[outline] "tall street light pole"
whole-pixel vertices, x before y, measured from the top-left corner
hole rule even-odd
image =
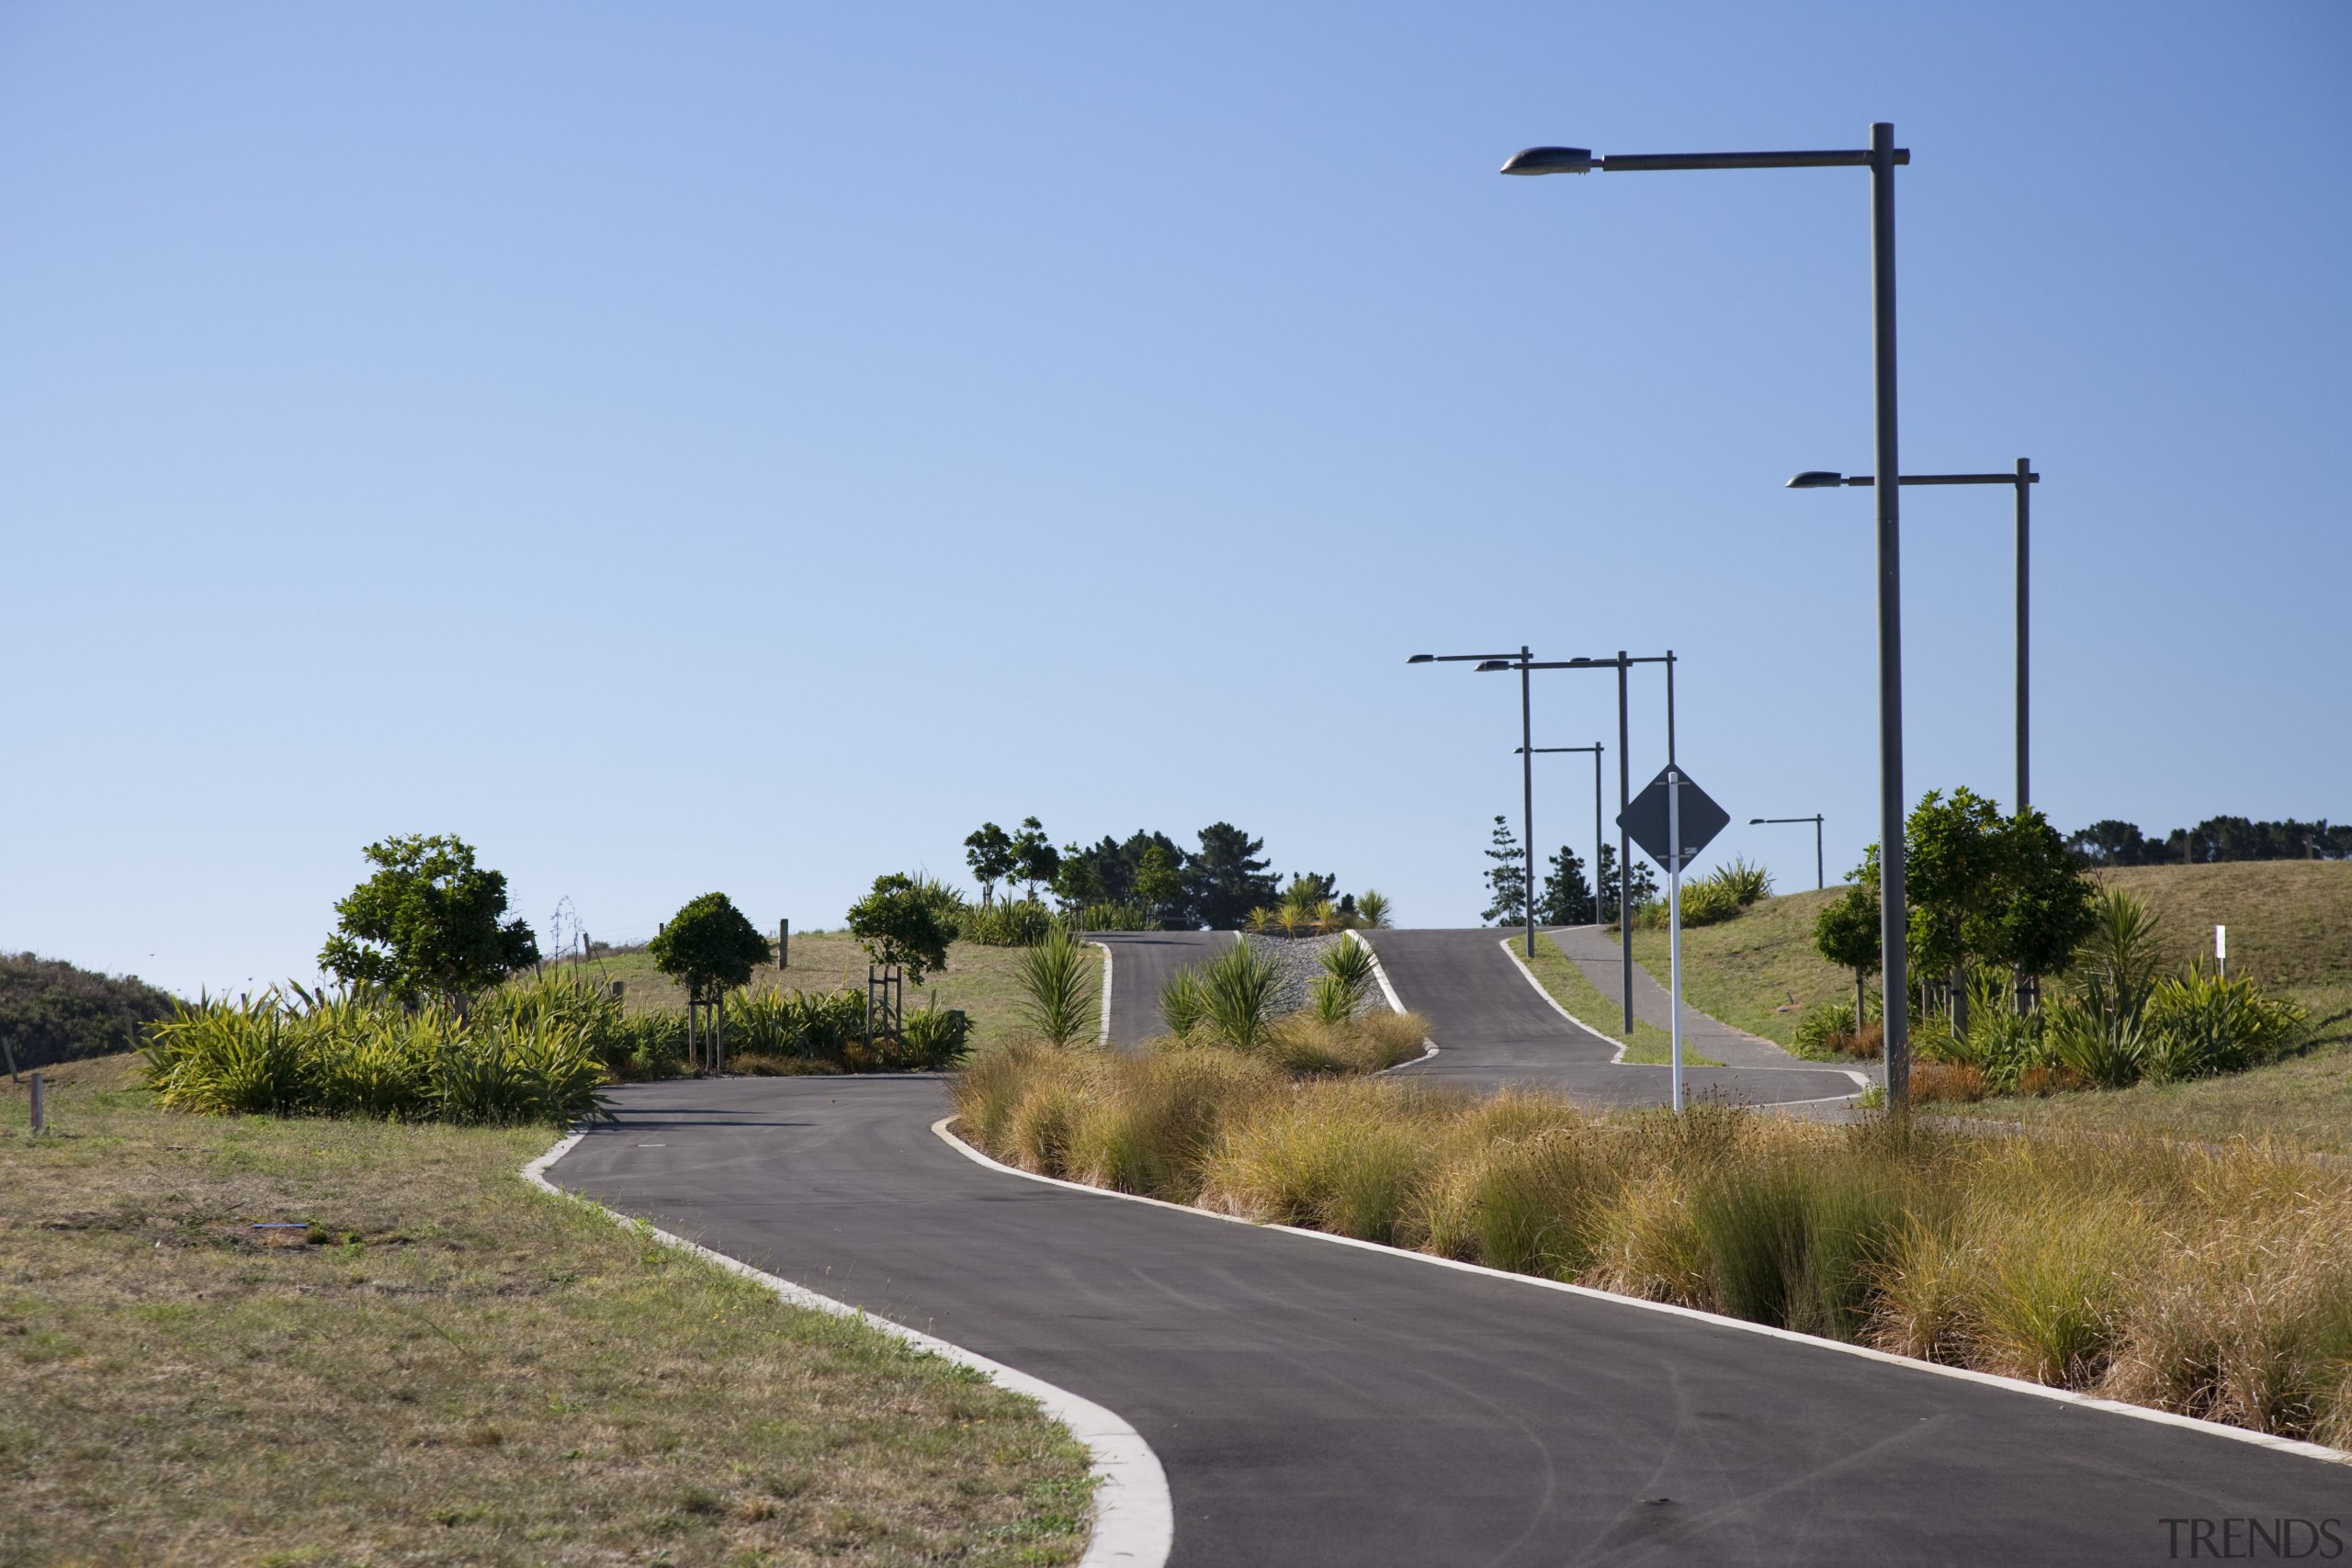
[[[1617,674],[1620,773],[1620,824],[1618,869],[1620,875],[1621,986],[1623,1010],[1623,1034],[1630,1040],[1634,1025],[1632,976],[1634,964],[1631,952],[1630,835],[1621,819],[1630,800],[1628,675],[1631,665],[1645,663],[1667,663],[1670,676],[1674,657],[1670,651],[1665,655],[1632,657],[1622,649],[1611,659],[1579,658],[1564,661],[1529,662],[1515,667],[1508,659],[1491,659],[1476,666],[1477,672],[1490,672],[1516,667],[1526,671],[1559,669],[1614,669]],[[1669,695],[1668,741],[1669,757],[1673,756],[1673,715]],[[1596,911],[1599,906],[1598,859],[1596,855]]]
[[[1900,475],[1897,418],[1894,169],[1910,162],[1908,151],[1894,147],[1892,123],[1873,122],[1868,149],[1720,153],[1600,156],[1581,148],[1535,147],[1518,152],[1502,166],[1503,174],[1527,175],[1606,172],[1833,167],[1861,167],[1870,170],[1872,254],[1874,458],[1877,472]],[[1882,973],[1884,993],[1886,1099],[1891,1116],[1906,1117],[1909,1110],[1905,941],[1907,927],[1904,877],[1899,536],[1899,483],[1875,487],[1880,735],[1882,881]]]
[[[2028,458],[2018,457],[2012,472],[1900,476],[1900,485],[2007,485],[2013,488],[2015,499],[2015,677],[2016,778],[2015,810],[2021,814],[2030,803],[2030,487],[2041,480]],[[1875,488],[1872,475],[1843,475],[1831,471],[1810,470],[1792,477],[1786,489],[1813,489],[1842,486]]]
[[[1474,661],[1478,671],[1515,668],[1521,672],[1522,738],[1520,751],[1522,757],[1523,815],[1523,910],[1526,955],[1532,960],[1534,955],[1534,839],[1532,830],[1532,705],[1528,672],[1532,668],[1530,649],[1524,644],[1516,655],[1447,655],[1417,654],[1408,657],[1408,664]]]
[[[1807,823],[1814,825],[1816,829],[1816,891],[1826,888],[1825,861],[1823,850],[1823,815],[1817,814],[1810,817],[1795,817],[1784,818],[1750,818],[1750,825]]]
[[[1603,841],[1602,746],[1600,742],[1586,746],[1544,748],[1534,749],[1535,754],[1550,754],[1591,752],[1594,761],[1595,777],[1594,807],[1596,854],[1592,863],[1593,886],[1593,907],[1597,925],[1600,908],[1598,879],[1600,851]]]

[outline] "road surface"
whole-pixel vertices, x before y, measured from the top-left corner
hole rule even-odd
[[[1110,1044],[1131,1047],[1169,1033],[1158,1012],[1161,989],[1177,969],[1203,963],[1231,948],[1238,938],[1233,931],[1091,932],[1087,940],[1105,944],[1113,953]]]
[[[619,1124],[595,1130],[548,1173],[554,1181],[797,1282],[1037,1375],[1117,1411],[1148,1438],[1165,1465],[1176,1512],[1173,1563],[1192,1568],[1534,1568],[1570,1564],[2148,1563],[2165,1560],[2169,1518],[2352,1518],[2352,1469],[1624,1303],[1446,1269],[1414,1258],[1045,1185],[972,1163],[929,1130],[949,1107],[942,1081],[910,1078],[729,1078],[634,1086],[615,1091]]]
[[[1439,1055],[1399,1071],[1481,1091],[1516,1083],[1555,1088],[1582,1103],[1604,1109],[1669,1103],[1669,1067],[1611,1064],[1617,1043],[1577,1027],[1544,998],[1501,948],[1508,932],[1482,930],[1378,931],[1368,935],[1403,1006],[1429,1019]],[[1840,1069],[1801,1063],[1769,1047],[1779,1062],[1758,1052],[1752,1066],[1685,1068],[1686,1093],[1749,1104],[1808,1104],[1842,1101],[1861,1091],[1855,1079]]]

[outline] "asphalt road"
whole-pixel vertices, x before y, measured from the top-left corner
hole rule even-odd
[[[1483,1091],[1515,1083],[1552,1087],[1585,1104],[1605,1108],[1670,1103],[1670,1068],[1611,1064],[1617,1043],[1577,1027],[1541,996],[1499,946],[1508,932],[1486,930],[1378,931],[1368,935],[1402,1004],[1429,1019],[1439,1055],[1399,1071]],[[1791,1056],[1787,1065],[1685,1068],[1686,1094],[1747,1104],[1793,1104],[1841,1100],[1860,1092],[1854,1080],[1838,1069],[1800,1064]]]
[[[1169,1032],[1159,1016],[1158,1004],[1162,987],[1177,969],[1206,961],[1233,946],[1237,935],[1231,931],[1091,932],[1089,940],[1103,943],[1114,952],[1109,1043],[1130,1047]]]
[[[2352,1470],[2226,1439],[1641,1308],[1445,1269],[1408,1258],[1043,1185],[973,1164],[928,1131],[948,1104],[939,1080],[781,1078],[673,1082],[616,1090],[620,1124],[594,1131],[549,1171],[550,1179],[786,1277],[1042,1377],[1117,1411],[1149,1440],[1166,1467],[1176,1512],[1174,1563],[1353,1568],[1590,1564],[2149,1563],[2166,1560],[2169,1518],[2352,1518]]]

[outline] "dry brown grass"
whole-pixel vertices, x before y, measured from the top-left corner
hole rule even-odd
[[[2352,1173],[2245,1145],[2202,1149],[2141,1138],[1983,1137],[1876,1124],[1829,1126],[1716,1108],[1595,1117],[1557,1097],[1525,1090],[1479,1100],[1407,1080],[1285,1077],[1238,1053],[1206,1048],[1159,1057],[1018,1050],[978,1066],[958,1085],[967,1137],[1028,1168],[1263,1221],[1297,1224],[1680,1304],[2330,1443],[2352,1440]],[[1181,1062],[1182,1092],[1161,1081]]]
[[[116,1057],[57,1069],[51,1112],[59,1135],[28,1138],[24,1089],[0,1087],[0,1562],[32,1563],[1036,1563],[1070,1562],[1084,1547],[1084,1452],[1028,1403],[857,1325],[786,1307],[754,1286],[618,1229],[593,1210],[529,1189],[515,1173],[550,1141],[545,1132],[180,1116],[154,1110]],[[303,1231],[256,1231],[254,1223],[288,1221]]]

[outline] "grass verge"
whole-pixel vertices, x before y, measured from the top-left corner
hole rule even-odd
[[[617,1228],[597,1212],[532,1190],[516,1172],[553,1140],[548,1131],[175,1115],[155,1109],[126,1056],[54,1069],[51,1135],[28,1137],[26,1088],[0,1081],[0,1562],[273,1562],[1062,1563],[1083,1551],[1089,1495],[1086,1452],[1032,1404],[869,1329],[785,1305],[756,1286]]]
[[[1206,1048],[1141,1058],[1015,1046],[967,1070],[956,1089],[965,1137],[1024,1168],[1268,1222],[1286,1223],[1681,1305],[2341,1447],[2352,1438],[2352,1174],[2244,1146],[2207,1150],[2143,1139],[1979,1138],[1922,1126],[1824,1125],[1715,1107],[1594,1116],[1557,1096],[1521,1091],[1479,1100],[1407,1080],[1291,1077],[1244,1054]]]
[[[1538,940],[1535,958],[1531,962],[1517,945],[1510,949],[1512,956],[1533,972],[1548,995],[1581,1023],[1612,1040],[1623,1040],[1614,1027],[1623,1020],[1622,1007],[1610,1001],[1558,948],[1547,940]],[[1638,1018],[1623,1060],[1633,1065],[1671,1065],[1671,1033]],[[1685,1066],[1713,1066],[1723,1064],[1689,1049],[1686,1043]]]

